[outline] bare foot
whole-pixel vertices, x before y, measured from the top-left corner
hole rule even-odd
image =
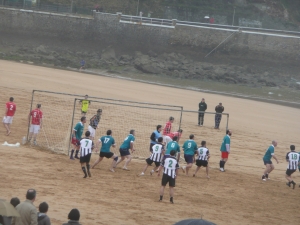
[[[115,172],[114,169],[110,169],[111,172]]]
[[[209,178],[211,177],[207,176],[208,179],[211,179]]]
[[[9,135],[11,132],[12,131],[8,131],[7,134],[8,137]]]

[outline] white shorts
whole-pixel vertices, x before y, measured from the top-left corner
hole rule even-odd
[[[13,118],[13,116],[5,116],[7,117],[3,117],[3,123],[8,124],[12,124]]]
[[[164,141],[166,143],[166,147],[168,143],[172,141],[172,139],[168,136],[163,136],[163,143]]]
[[[88,127],[88,131],[90,131],[90,135],[91,137],[95,137],[95,131],[96,131],[93,127],[89,126]]]
[[[31,133],[38,134],[40,129],[40,125],[37,125],[31,124],[30,129],[29,133],[30,132]]]

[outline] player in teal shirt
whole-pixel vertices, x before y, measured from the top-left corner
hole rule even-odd
[[[120,147],[119,151],[120,151],[121,158],[119,160],[116,165],[117,165],[122,162],[125,158],[127,159],[123,167],[124,170],[128,170],[128,168],[127,167],[130,162],[132,158],[129,150],[131,150],[131,152],[132,154],[134,150],[133,146],[135,139],[135,130],[130,130],[130,132],[128,136],[124,139],[124,141]]]
[[[95,162],[92,167],[92,169],[100,162],[102,161],[104,157],[107,158],[113,158],[113,160],[110,169],[111,172],[115,172],[114,169],[115,166],[118,159],[118,156],[112,152],[110,152],[110,148],[116,146],[114,138],[112,136],[112,131],[110,130],[108,130],[106,134],[108,134],[107,135],[100,138],[96,146],[96,149],[98,149],[100,144],[102,144],[100,151],[99,157]]]
[[[79,159],[78,155],[80,147],[80,142],[84,129],[84,123],[86,123],[86,117],[81,117],[81,121],[76,124],[72,132],[72,139],[71,141],[73,145],[73,149],[71,150],[70,159],[73,160],[74,160],[73,156],[74,152],[74,148],[76,150],[75,157],[75,158]]]
[[[177,154],[177,161],[179,161],[180,157],[180,147],[178,143],[177,144],[178,137],[176,136],[174,136],[172,140],[174,141],[169,142],[167,146],[165,154],[163,160],[165,160],[165,158],[170,157],[170,152],[173,150],[175,150]]]
[[[189,140],[185,141],[185,142],[182,148],[183,148],[184,153],[184,157],[187,164],[187,166],[185,166],[181,167],[184,173],[185,171],[187,176],[188,176],[188,172],[190,168],[191,168],[194,161],[194,158],[195,152],[198,148],[196,142],[194,140],[194,136],[192,133],[189,137]]]
[[[263,175],[262,176],[262,180],[265,181],[267,180],[265,179],[269,179],[269,175],[274,169],[274,165],[273,165],[271,160],[272,156],[279,164],[278,160],[275,155],[274,151],[276,146],[277,146],[277,143],[274,139],[272,142],[272,145],[268,147],[265,154],[263,158],[264,166],[265,164],[266,168]]]
[[[220,150],[221,152],[221,159],[219,165],[220,163],[220,170],[221,172],[225,172],[225,164],[228,160],[228,158],[230,151],[230,147],[232,131],[230,130],[226,130],[226,136],[224,136],[221,146]]]

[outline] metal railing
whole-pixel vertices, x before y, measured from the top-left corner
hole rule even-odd
[[[133,23],[150,24],[166,26],[173,26],[173,21],[168,19],[151,18],[145,17],[134,16],[122,15],[121,17],[121,21],[124,21]]]

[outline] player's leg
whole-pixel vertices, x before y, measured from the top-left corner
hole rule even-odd
[[[3,119],[3,124],[6,130],[6,135],[9,135],[11,131],[10,130],[11,117],[7,116],[4,118]]]
[[[92,169],[94,169],[96,165],[102,161],[104,157],[103,155],[102,157],[101,151],[99,157],[96,161],[95,161],[92,167]]]
[[[286,179],[290,182],[286,183],[287,185],[287,186],[291,187],[291,183],[293,186],[293,190],[295,188],[296,184],[293,180],[291,176],[296,170],[292,170],[288,169],[286,171]]]
[[[149,165],[150,167],[153,162],[150,158],[148,158],[144,161],[146,161],[146,164],[141,174],[139,175],[143,176],[145,173]]]
[[[208,161],[204,162],[204,167],[206,167],[206,172],[207,178],[211,178],[209,176],[209,170]]]
[[[201,167],[197,166],[197,167],[193,175],[194,178],[196,175],[196,174]]]
[[[198,113],[198,125],[200,125],[200,121],[201,113]]]
[[[162,201],[163,199],[164,191],[165,187],[168,182],[168,175],[167,174],[163,174],[162,179],[160,191],[160,200],[158,201]]]
[[[81,167],[84,174],[84,177],[82,178],[86,178],[87,177],[87,173],[84,160],[84,157],[82,157],[81,160]]]
[[[75,153],[75,158],[78,159],[79,159],[78,155],[80,148],[80,140],[76,139],[76,146],[75,150],[76,148]]]
[[[36,143],[36,139],[40,129],[40,125],[33,125],[33,141],[34,145],[38,144]]]
[[[128,165],[131,161],[132,160],[132,156],[129,154],[130,155],[126,155],[125,158],[127,159],[125,163],[123,168],[124,170],[128,170],[127,165],[128,167]]]
[[[118,160],[118,156],[113,153],[111,154],[113,154],[111,158],[113,158],[113,159],[110,170],[111,172],[115,172],[114,169],[116,166],[116,164]]]
[[[186,175],[188,176],[189,169],[191,169],[193,164],[192,163],[188,163],[185,169],[186,171]]]
[[[93,140],[94,140],[95,134],[95,129],[89,125],[88,127],[88,131],[90,131],[90,139]]]
[[[90,163],[91,154],[88,154],[87,156],[86,163],[87,173],[89,177],[91,177],[90,166],[89,162]]]
[[[188,172],[191,167],[192,167],[193,159],[193,155],[188,155],[184,154],[184,157],[187,164],[186,166],[182,166],[181,168],[184,174],[185,172],[188,177]]]
[[[157,172],[161,164],[161,162],[153,162],[155,163],[155,167],[150,171],[150,175],[152,175],[156,170]]]
[[[169,185],[170,199],[170,203],[174,204],[172,203],[174,203],[173,199],[174,195],[175,179],[176,178],[168,177],[169,178],[168,182],[169,180]]]

